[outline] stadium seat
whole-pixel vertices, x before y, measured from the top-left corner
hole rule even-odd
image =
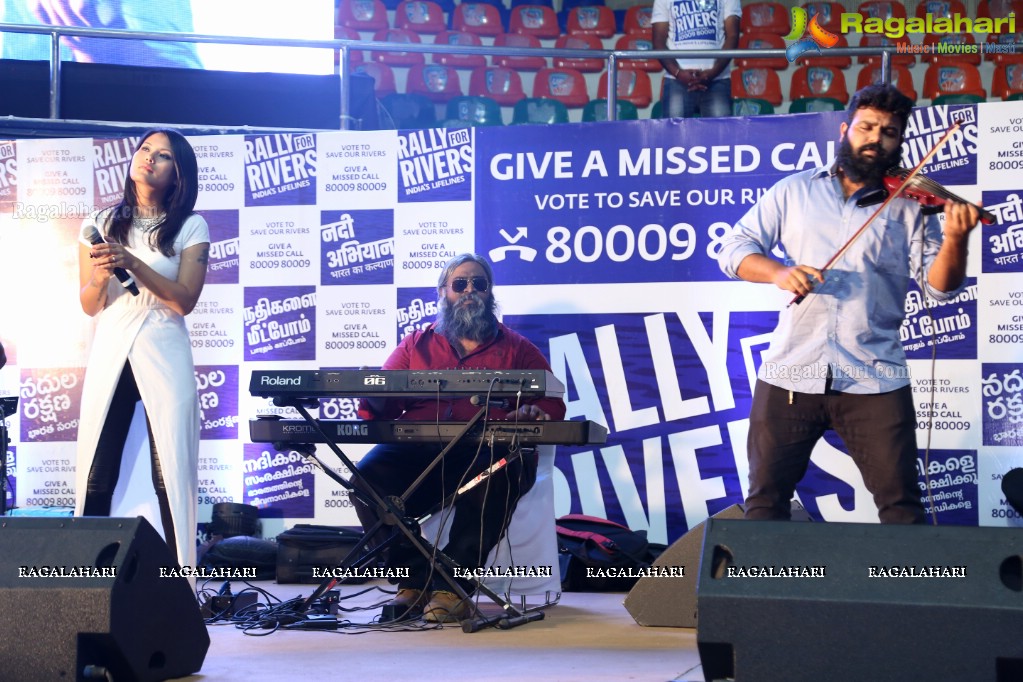
[[[652,88],[650,76],[647,72],[640,70],[620,68],[617,73],[617,80],[616,95],[617,99],[631,102],[638,108],[645,108],[652,103]],[[601,75],[598,87],[597,98],[606,98],[608,94],[608,75],[606,71]]]
[[[334,39],[343,40],[359,41],[361,38],[360,34],[354,29],[339,25],[335,25],[334,30]],[[350,64],[355,64],[362,63],[365,59],[364,54],[362,50],[349,49],[349,54]],[[340,61],[340,49],[334,52],[335,64]]]
[[[554,68],[563,68],[574,69],[586,73],[598,73],[604,70],[607,60],[601,57],[583,58],[575,58],[555,56],[552,60]],[[600,38],[594,35],[574,35],[564,34],[556,40],[554,47],[558,49],[597,50],[603,50],[603,44]]]
[[[839,111],[844,110],[845,106],[841,102],[836,99],[828,97],[804,97],[790,101],[789,113],[823,112],[826,111]]]
[[[910,45],[909,39],[905,36],[898,39],[893,39],[877,34],[865,34],[861,36],[859,47],[890,47],[895,48],[899,45]],[[891,53],[891,64],[910,68],[916,64],[916,56],[912,53],[897,53],[894,49]],[[860,64],[873,66],[881,64],[881,54],[859,56],[856,61]]]
[[[652,39],[637,35],[623,34],[617,40],[615,46],[615,50],[627,50],[632,51],[641,50],[645,51],[652,50]],[[638,69],[653,73],[658,73],[664,68],[658,59],[652,58],[646,59],[623,59],[619,60],[619,64],[624,68]]]
[[[546,56],[522,56],[492,55],[492,61],[493,65],[521,71],[537,71],[548,66],[548,62]],[[541,41],[535,35],[503,33],[494,38],[494,47],[508,47],[542,49]]]
[[[600,38],[609,38],[615,35],[616,29],[614,13],[609,7],[602,5],[596,6],[577,6],[567,12],[565,32],[571,35],[594,35]]]
[[[377,97],[381,98],[389,94],[396,92],[395,80],[393,72],[387,64],[379,62],[364,62],[359,64],[354,65],[351,70],[354,72],[366,74],[374,79],[374,91]]]
[[[468,95],[489,97],[503,106],[511,106],[526,96],[524,91],[519,73],[515,70],[504,67],[489,66],[474,69],[470,75]]]
[[[470,32],[477,35],[493,37],[505,32],[505,30],[500,11],[496,5],[483,2],[472,2],[457,4],[451,15],[451,30]]]
[[[1020,21],[1023,16],[1023,0],[981,0],[977,6],[977,18],[1007,18],[1011,13],[1015,14],[1016,21]]]
[[[898,0],[868,0],[860,4],[857,11],[865,18],[878,18],[882,19],[897,18],[903,19],[907,18],[906,6]]]
[[[819,15],[818,24],[820,27],[832,33],[841,34],[841,15],[848,10],[841,4],[837,2],[822,0],[824,1],[816,1],[804,2],[801,6],[807,11],[808,19],[812,18]]]
[[[381,0],[341,0],[338,8],[336,24],[359,31],[379,31],[389,27],[387,9]]]
[[[425,64],[425,54],[420,52],[406,52],[372,51],[369,57],[374,61],[378,61],[393,67],[404,67]],[[377,42],[412,44],[420,44],[421,40],[415,32],[405,29],[390,28],[377,32],[372,39]]]
[[[557,20],[557,16],[551,7],[540,5],[521,5],[511,10],[509,20],[508,32],[533,35],[540,39],[555,39],[562,33]]]
[[[639,35],[649,39],[652,38],[652,5],[632,5],[625,12],[622,29],[622,33],[628,35]]]
[[[904,66],[892,65],[891,70],[891,83],[905,95],[916,102],[918,95],[914,85],[911,72]],[[875,83],[881,82],[881,66],[864,66],[859,72],[856,86],[857,90]]]
[[[446,119],[466,121],[475,126],[499,126],[503,124],[500,106],[496,101],[487,96],[457,96],[448,102],[446,108]]]
[[[561,69],[547,68],[539,70],[534,79],[532,97],[544,97],[557,100],[569,108],[581,108],[590,100],[585,79],[582,73],[574,69]]]
[[[780,79],[777,71],[772,69],[747,67],[733,69],[731,73],[731,89],[733,98],[753,98],[765,100],[777,108],[782,102],[782,97]]]
[[[662,111],[662,104],[661,100],[657,100],[652,104],[649,114],[649,119],[660,119]]]
[[[437,125],[436,105],[429,99],[420,94],[412,93],[391,93],[381,98],[381,105],[390,116],[395,129],[416,129],[433,127]]]
[[[1023,93],[1023,63],[1007,63],[996,65],[992,76],[991,97],[999,97],[1003,100],[1009,100],[1012,96]]]
[[[438,52],[432,54],[432,62],[456,68],[471,69],[486,65],[486,57],[482,54],[454,54],[446,52]],[[481,47],[482,41],[478,35],[462,31],[444,31],[436,36],[434,43],[442,45],[472,46]]]
[[[1007,63],[1018,63],[1023,62],[1023,29],[1015,33],[988,34],[987,41],[988,45],[985,54],[985,59],[996,64]],[[996,47],[1010,46],[1003,49],[992,49]]]
[[[760,33],[771,33],[781,36],[787,35],[791,30],[789,13],[786,7],[778,2],[762,1],[745,4],[742,9],[741,25],[744,31],[754,31]]]
[[[607,98],[599,98],[590,101],[583,107],[581,120],[584,122],[603,121],[609,120],[607,113]],[[618,99],[616,102],[616,120],[635,120],[639,118],[637,107],[629,101]]]
[[[740,35],[738,49],[786,49],[785,40],[779,35],[769,33],[750,32]],[[734,60],[734,65],[739,68],[765,68],[779,70],[786,70],[789,65],[788,59],[782,55],[778,57],[745,57]]]
[[[933,101],[940,97],[957,96],[964,95],[986,99],[987,95],[982,84],[980,74],[976,67],[968,64],[956,65],[947,65],[933,64],[928,67],[924,77],[923,96]]]
[[[441,65],[431,64],[429,65],[417,65],[410,68],[407,75],[406,92],[421,94],[435,102],[445,103],[452,98],[463,95],[457,71],[451,67]]]
[[[789,100],[793,101],[803,98],[831,98],[837,100],[844,106],[849,100],[849,95],[844,76],[841,70],[828,67],[812,66],[814,67],[800,67],[792,73],[789,94]]]
[[[413,31],[419,34],[435,35],[445,31],[447,27],[443,11],[440,5],[432,0],[403,0],[395,10],[394,21],[394,27]]]
[[[514,104],[513,111],[512,124],[548,124],[567,123],[569,119],[568,110],[565,104],[555,99],[539,97],[523,98]]]
[[[847,56],[836,56],[832,54],[829,49],[824,49],[820,55],[806,53],[807,55],[796,60],[795,64],[798,66],[821,66],[839,69],[848,69],[852,63],[851,57]],[[834,47],[844,48],[848,47],[848,43],[844,35],[836,34],[838,41]]]
[[[775,107],[769,102],[765,100],[756,98],[751,98],[733,97],[733,116],[751,116],[775,114]]]
[[[915,15],[918,18],[924,18],[929,14],[936,18],[950,18],[956,15],[967,17],[967,12],[963,3],[959,0],[921,0],[916,8]]]
[[[553,0],[512,0],[509,6],[513,9],[522,5],[545,5],[554,8]]]
[[[924,35],[923,45],[928,46],[928,51],[920,55],[921,63],[952,64],[966,63],[979,66],[982,60],[979,51],[974,53],[962,52],[938,52],[938,45],[948,46],[952,49],[960,45],[976,46],[976,42],[972,34],[931,34]]]
[[[563,0],[560,4],[562,11],[567,12],[577,7],[590,6],[605,6],[605,0]]]

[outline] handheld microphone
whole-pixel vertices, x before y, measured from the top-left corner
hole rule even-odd
[[[134,296],[139,296],[139,290],[132,276],[126,270],[116,266],[113,270],[114,275],[124,287]],[[94,245],[106,243],[102,236],[95,226],[90,226],[86,232],[85,237]]]
[[[487,405],[492,407],[496,407],[507,410],[510,406],[509,400],[505,399],[487,399],[486,396],[475,394],[470,397],[470,402],[472,405],[477,407]]]

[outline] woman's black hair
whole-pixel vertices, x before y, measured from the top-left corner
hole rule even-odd
[[[174,185],[164,198],[163,206],[164,218],[150,234],[150,245],[168,257],[174,255],[173,243],[185,220],[193,213],[198,193],[198,168],[194,150],[183,134],[173,129],[152,129],[145,132],[135,149],[136,153],[149,137],[162,133],[169,138],[175,171]],[[126,245],[133,221],[138,213],[138,201],[134,182],[129,171],[121,201],[112,210],[111,221],[107,231],[108,238]]]

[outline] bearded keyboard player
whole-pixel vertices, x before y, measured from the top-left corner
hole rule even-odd
[[[881,187],[886,170],[899,164],[904,133],[913,103],[891,85],[871,85],[856,93],[840,128],[840,151],[832,167],[807,170],[781,180],[738,222],[723,243],[717,260],[724,273],[733,279],[772,284],[805,299],[783,310],[760,368],[752,402],[747,447],[750,469],[745,515],[749,519],[788,519],[796,486],[806,472],[812,448],[828,428],[839,434],[861,473],[883,523],[921,523],[926,520],[916,473],[917,456],[915,413],[906,358],[899,336],[910,277],[919,283],[926,295],[938,301],[952,299],[965,280],[968,236],[979,220],[976,206],[950,201],[944,207],[944,236],[937,216],[923,216],[919,203],[896,197],[843,256],[825,273],[820,269],[878,209],[863,199]],[[768,255],[776,246],[784,249],[788,258],[782,263]]]
[[[531,369],[551,371],[549,363],[535,345],[497,320],[492,268],[481,256],[463,253],[447,263],[438,281],[438,318],[434,323],[405,337],[381,368],[387,370],[500,370]],[[465,569],[480,568],[505,532],[518,499],[532,486],[536,473],[535,456],[517,459],[455,502],[448,544],[441,550]],[[421,616],[429,622],[459,621],[468,616],[472,607],[432,572],[430,562],[410,544],[399,540],[388,548],[388,568],[407,569],[408,577],[391,579],[399,588],[395,598],[385,606],[382,618],[396,620]],[[506,448],[467,442],[452,449],[409,498],[405,506],[408,516],[421,516],[471,478],[508,453]],[[380,444],[371,449],[357,464],[360,473],[381,496],[402,495],[444,447],[419,444]],[[480,409],[467,398],[440,397],[420,399],[363,399],[359,412],[363,419],[451,420],[468,422]],[[564,420],[566,409],[563,400],[556,398],[541,398],[503,407],[491,406],[486,417],[491,420]],[[363,527],[367,530],[379,521],[377,510],[355,492],[351,497]],[[466,580],[457,580],[466,593],[472,595],[472,585]]]

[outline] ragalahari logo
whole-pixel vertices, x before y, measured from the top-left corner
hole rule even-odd
[[[793,62],[807,52],[813,51],[820,55],[821,48],[829,48],[835,46],[839,41],[839,36],[821,27],[819,23],[820,14],[816,13],[810,19],[806,9],[802,7],[791,7],[791,20],[792,31],[784,37],[786,41],[793,40],[797,41],[787,46],[786,55],[789,62]]]

